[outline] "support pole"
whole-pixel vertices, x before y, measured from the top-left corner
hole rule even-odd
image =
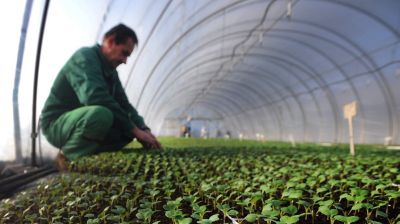
[[[25,8],[21,32],[19,43],[17,60],[14,83],[13,94],[12,101],[13,99],[13,110],[14,132],[15,154],[16,161],[21,162],[23,158],[22,154],[21,139],[20,119],[19,114],[19,91],[20,79],[24,53],[26,38],[32,6],[33,0],[26,0]]]
[[[48,9],[50,1],[51,0],[46,0],[43,12],[40,30],[36,58],[36,60],[34,78],[33,94],[32,111],[32,129],[31,133],[32,145],[31,163],[32,166],[36,166],[36,139],[37,135],[36,128],[36,117],[37,91],[39,71],[40,61],[41,51],[44,32],[46,21]]]

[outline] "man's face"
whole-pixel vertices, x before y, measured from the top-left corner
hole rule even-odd
[[[134,43],[132,39],[128,38],[124,43],[116,44],[114,39],[109,42],[107,52],[105,56],[110,63],[114,68],[117,68],[122,63],[126,64],[127,59],[131,54],[134,48]]]

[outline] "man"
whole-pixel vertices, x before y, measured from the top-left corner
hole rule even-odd
[[[101,45],[81,48],[70,58],[61,70],[55,80],[41,115],[41,125],[44,135],[51,144],[61,149],[62,153],[58,157],[59,169],[65,169],[63,153],[68,160],[72,160],[101,152],[118,150],[136,138],[144,147],[161,148],[160,144],[146,125],[143,119],[129,102],[119,79],[116,69],[120,64],[125,63],[138,42],[135,32],[123,24],[119,24],[107,32],[104,37]]]

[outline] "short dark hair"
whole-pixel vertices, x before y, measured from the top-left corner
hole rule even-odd
[[[114,35],[115,35],[115,40],[116,44],[126,43],[127,38],[131,38],[133,40],[134,44],[134,45],[138,45],[138,39],[135,32],[130,28],[123,24],[118,24],[105,33],[104,37],[106,38],[111,36]]]

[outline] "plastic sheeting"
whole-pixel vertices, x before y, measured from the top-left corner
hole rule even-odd
[[[271,140],[325,142],[348,142],[347,122],[343,117],[343,106],[353,101],[357,102],[358,110],[354,120],[355,143],[400,144],[400,88],[400,2],[396,0],[268,0],[250,0],[244,1],[224,0],[138,1],[122,0],[100,1],[51,1],[45,32],[40,71],[38,109],[42,106],[57,72],[73,52],[81,46],[91,45],[100,40],[105,31],[116,24],[122,22],[133,28],[139,36],[139,48],[135,50],[127,64],[119,68],[120,76],[131,101],[158,135],[179,135],[180,128],[188,117],[192,117],[193,130],[197,133],[202,128],[207,126],[209,138],[228,131],[234,136]],[[11,158],[14,151],[12,104],[11,97],[24,5],[20,0],[15,3],[1,2],[1,28],[12,35],[2,35],[2,43],[7,43],[7,50],[1,52],[3,75],[1,102],[4,107],[1,118],[2,150],[1,158]],[[22,145],[25,153],[30,151],[30,115],[33,67],[40,20],[44,1],[34,1],[26,43],[19,98],[21,115]]]

